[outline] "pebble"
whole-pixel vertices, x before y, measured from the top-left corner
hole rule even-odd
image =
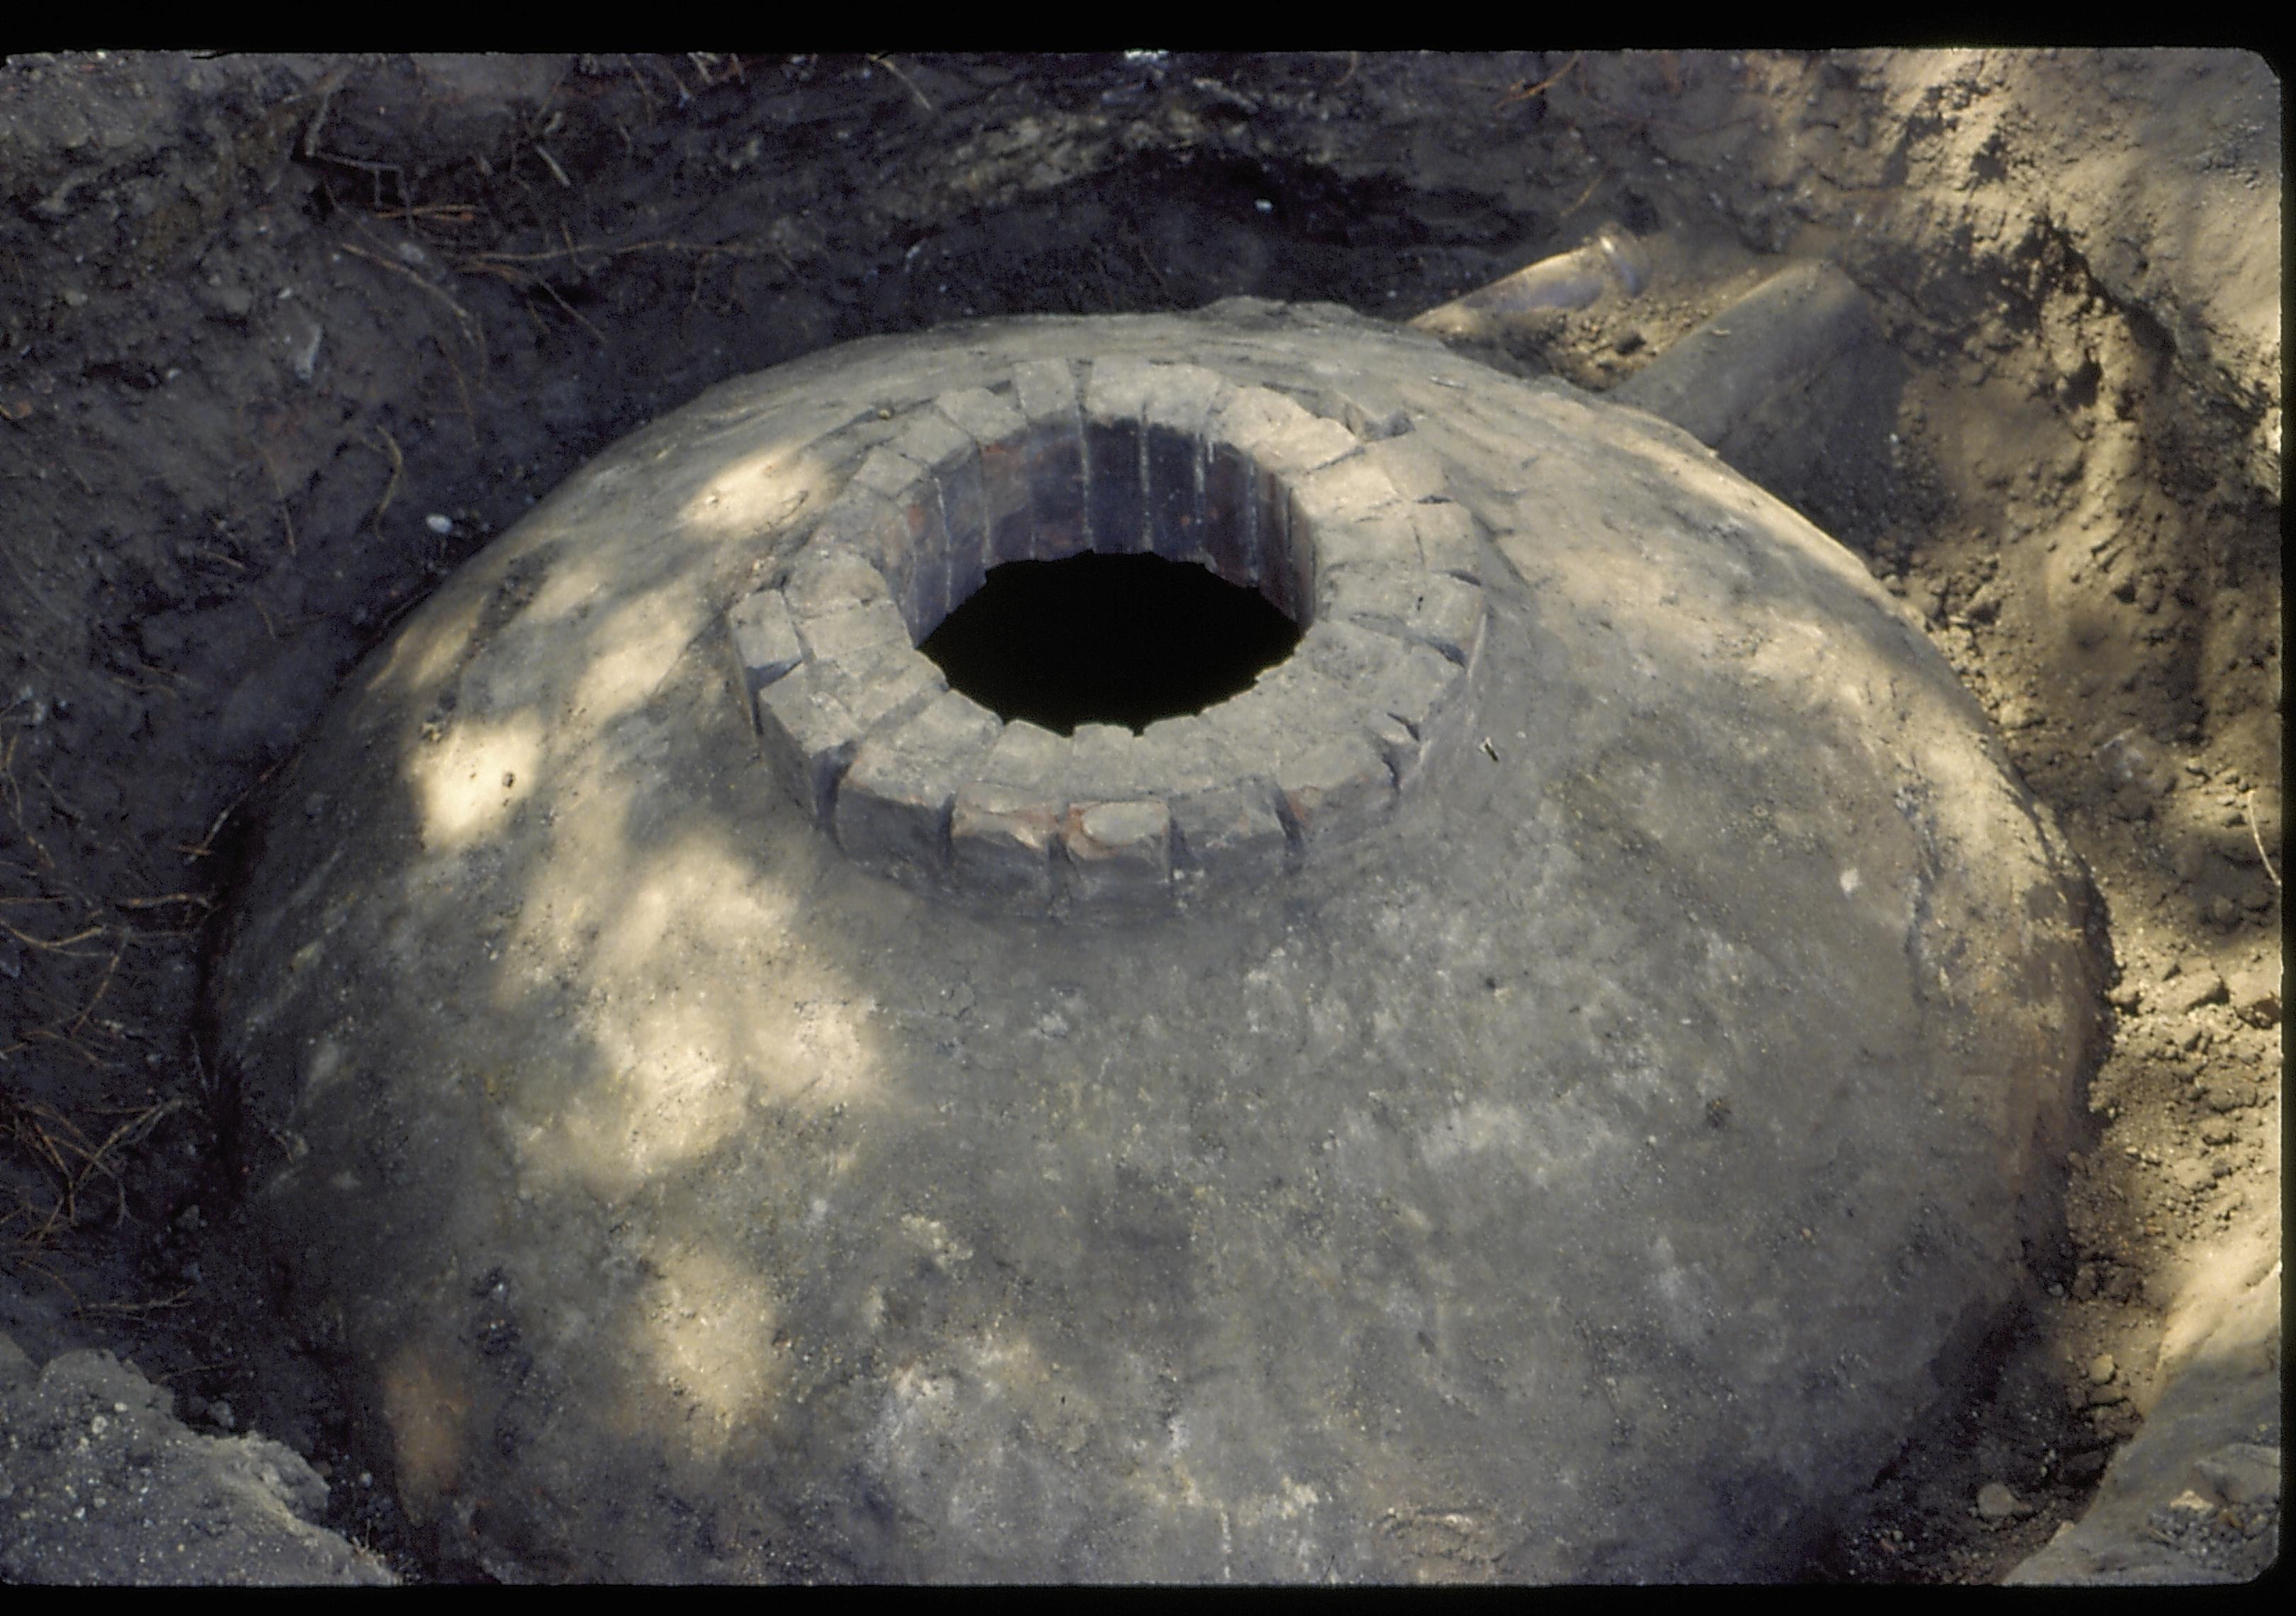
[[[2097,1448],[2072,1454],[2065,1459],[2061,1472],[2068,1482],[2084,1483],[2102,1474],[2110,1457],[2108,1450]]]
[[[2187,1194],[2195,1194],[2208,1186],[2215,1177],[2209,1163],[2196,1159],[2187,1159],[2176,1162],[2169,1169],[2169,1177],[2177,1186]]]
[[[2227,997],[2235,1013],[2244,1021],[2259,1028],[2276,1027],[2281,1020],[2281,970],[2275,964],[2236,972],[2227,985]]]
[[[2281,1493],[2281,1461],[2279,1447],[2235,1442],[2194,1464],[2194,1481],[2217,1500],[2226,1505],[2278,1504]]]
[[[2197,970],[2184,972],[2170,983],[2163,983],[2160,1007],[2170,1013],[2185,1013],[2207,1005],[2223,1001],[2227,996],[2227,987],[2224,978],[2213,968],[2203,966]]]
[[[2092,1383],[2101,1385],[2112,1382],[2117,1371],[2117,1366],[2111,1353],[2100,1353],[2091,1359],[2087,1366],[2088,1377]]]
[[[1985,1484],[1977,1493],[1976,1510],[1980,1517],[1989,1522],[1999,1522],[2032,1513],[2033,1506],[2019,1499],[2006,1484],[1997,1481]]]

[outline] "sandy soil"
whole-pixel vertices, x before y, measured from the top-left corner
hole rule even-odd
[[[2094,872],[2121,963],[2119,1044],[2090,1087],[2095,1138],[2070,1159],[2064,1235],[2031,1256],[2049,1300],[1991,1344],[1968,1404],[1942,1412],[1856,1510],[1816,1577],[1989,1581],[2079,1512],[2111,1449],[2142,1421],[2172,1308],[2277,1261],[2281,1046],[2280,105],[2269,70],[2234,53],[996,58],[12,58],[0,71],[0,1327],[35,1356],[107,1343],[172,1388],[196,1422],[260,1426],[332,1474],[335,1522],[422,1575],[421,1546],[397,1529],[384,1456],[350,1452],[317,1356],[276,1317],[233,1234],[239,1176],[267,1142],[240,1137],[199,1018],[204,946],[268,775],[356,658],[442,577],[603,445],[711,382],[849,339],[977,315],[1185,308],[1242,292],[1409,316],[1617,220],[1651,242],[1660,271],[1644,298],[1556,318],[1491,358],[1605,389],[1792,257],[1831,257],[1864,287],[1907,370],[1888,465],[1811,478],[1795,496],[1922,611]],[[1997,1481],[2030,1509],[1988,1520],[1975,1498]]]

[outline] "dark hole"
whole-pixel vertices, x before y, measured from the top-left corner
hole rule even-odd
[[[989,569],[983,587],[955,609],[920,648],[944,670],[952,686],[1008,720],[1025,719],[1065,734],[1080,723],[1120,724],[1137,731],[1157,719],[1190,714],[1245,690],[1260,673],[1289,654],[1300,639],[1300,628],[1255,592],[1228,584],[1202,566],[1152,555],[1087,554],[1055,562],[1015,562]]]

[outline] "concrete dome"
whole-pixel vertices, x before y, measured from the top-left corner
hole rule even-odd
[[[1521,383],[1345,310],[1229,301],[1193,316],[1008,322],[857,344],[720,387],[595,459],[409,619],[355,678],[281,787],[215,988],[285,1306],[332,1344],[410,1510],[496,1574],[578,1578],[1555,1579],[1780,1575],[1962,1376],[2026,1287],[2021,1241],[2046,1226],[2096,1000],[2083,879],[1949,669],[1849,554],[1673,427],[1552,385]],[[1042,728],[969,699],[916,646],[998,566],[1081,550],[1153,552],[1259,591],[1306,631],[1243,694],[1145,725]]]

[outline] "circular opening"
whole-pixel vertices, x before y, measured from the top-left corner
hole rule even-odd
[[[857,862],[1039,914],[1162,904],[1186,882],[1258,880],[1380,824],[1464,722],[1464,695],[1485,623],[1475,523],[1415,446],[1371,439],[1269,388],[1234,384],[1206,367],[1112,357],[1077,362],[1054,357],[1015,362],[1009,381],[940,393],[867,450],[779,584],[758,587],[732,607],[730,625],[760,740],[789,789]]]
[[[1240,693],[1298,645],[1301,628],[1258,593],[1224,581],[1205,568],[1151,554],[1086,554],[1054,562],[1008,562],[988,570],[984,586],[957,607],[921,645],[955,688],[1008,720],[1025,719],[1066,735],[1080,723],[1119,724],[1138,731],[1158,719],[1189,715]]]

